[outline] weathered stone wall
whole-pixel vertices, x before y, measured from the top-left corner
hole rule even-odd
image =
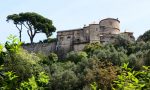
[[[102,34],[104,35],[100,37],[100,39],[101,43],[106,44],[107,43],[115,41],[114,40],[114,36],[118,35],[116,34]]]
[[[37,43],[30,45],[32,44],[26,44],[22,46],[24,49],[30,52],[38,53],[42,53],[46,55],[48,55],[52,52],[56,52],[56,42],[52,42],[54,43]]]
[[[110,18],[106,18],[106,19],[101,20],[99,24],[100,26],[100,30],[102,33],[113,34],[119,34],[120,32],[120,21],[117,19]]]
[[[120,29],[119,27],[120,21],[117,19],[110,18],[106,18],[106,19],[101,20],[99,24],[90,24],[89,26],[85,26],[82,28],[69,30],[59,31],[57,33],[57,38],[58,40],[57,45],[57,49],[58,55],[59,53],[62,57],[62,55],[74,50],[75,51],[82,50],[84,48],[85,44],[86,43],[103,42],[109,42],[111,39],[110,33],[111,35],[118,34],[120,33]]]
[[[87,27],[83,27],[83,36],[84,36],[86,41],[90,41],[90,26],[85,26]]]
[[[76,44],[81,43],[86,41],[86,40],[84,36],[84,32],[83,29],[79,28],[79,29],[68,30],[62,31],[57,32],[57,36],[58,40],[57,45],[57,51],[59,55],[59,56],[63,57],[63,54],[65,54],[69,52],[69,51],[73,51],[74,49],[74,47],[73,47],[76,42]]]
[[[62,45],[70,45],[73,39],[73,32],[67,31],[63,31],[65,32],[58,32],[57,36],[59,44]]]
[[[90,27],[90,43],[99,42],[100,42],[99,33],[100,33],[99,30],[100,32],[99,24],[92,24],[88,27]]]
[[[73,42],[74,43],[86,42],[85,41],[84,32],[81,28],[81,30],[74,31]]]
[[[86,44],[76,44],[72,47],[74,47],[74,51],[80,51],[84,49],[84,47],[88,44],[84,43]]]

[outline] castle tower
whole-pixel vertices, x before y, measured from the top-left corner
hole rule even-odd
[[[120,21],[117,19],[111,18],[108,18],[104,19],[99,22],[100,32],[106,34],[119,34],[120,32]]]

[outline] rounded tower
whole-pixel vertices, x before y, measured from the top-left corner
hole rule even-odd
[[[100,28],[100,32],[106,34],[119,34],[120,32],[120,21],[117,19],[111,18],[108,18],[101,20],[99,23]]]

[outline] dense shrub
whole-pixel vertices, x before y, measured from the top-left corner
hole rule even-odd
[[[144,41],[145,42],[150,41],[150,30],[147,31],[142,35],[138,37],[137,41]]]
[[[70,62],[60,63],[62,62],[54,63],[51,65],[51,89],[54,90],[73,90],[78,87],[79,83],[78,85],[78,80],[79,80],[74,71],[75,71],[76,67],[75,63],[68,61]]]
[[[86,52],[81,51],[77,52],[73,51],[71,53],[70,51],[67,55],[67,58],[66,59],[74,62],[77,63],[84,59],[87,59],[88,54],[87,56]]]
[[[124,64],[122,67],[122,69],[121,74],[118,75],[116,80],[114,82],[113,89],[116,90],[149,90],[150,88],[150,67],[143,66],[143,69],[139,71],[134,71],[130,68],[128,68],[128,64]]]

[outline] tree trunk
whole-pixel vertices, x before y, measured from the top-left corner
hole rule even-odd
[[[20,29],[17,25],[16,23],[16,27],[18,28],[19,32],[19,38],[21,43],[21,39],[22,35],[21,37],[22,31],[22,23]]]
[[[35,33],[33,34],[32,30],[27,30],[28,36],[29,34],[31,44],[33,44],[33,39],[35,35]]]
[[[21,38],[22,36],[21,35],[22,31],[20,29],[19,34],[20,43],[22,41]]]
[[[35,37],[31,36],[30,39],[31,44],[33,44],[33,38]]]
[[[33,44],[33,40],[35,36],[36,33],[32,34],[34,35],[30,35],[30,39],[32,45]]]
[[[28,31],[27,29],[27,32],[30,38],[31,44],[33,44],[33,40],[36,33],[37,33],[35,29],[31,27],[33,26],[29,24],[28,23],[29,29]]]

